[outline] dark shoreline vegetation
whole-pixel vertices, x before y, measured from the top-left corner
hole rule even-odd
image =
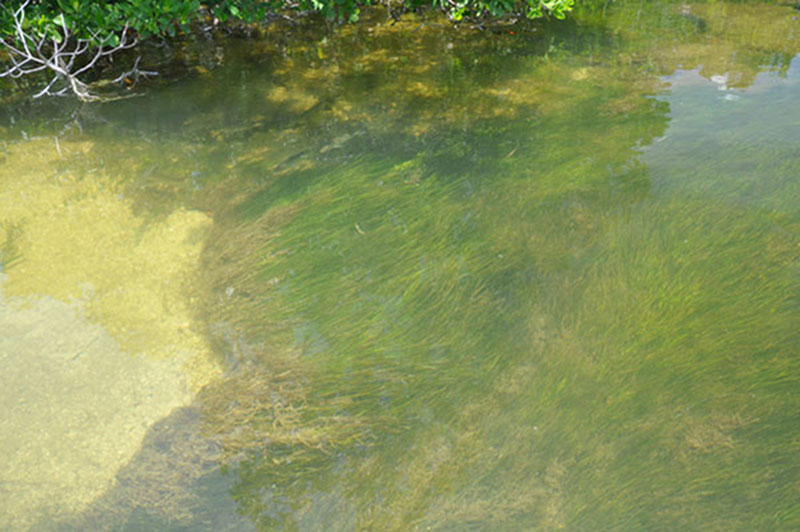
[[[196,32],[157,49],[164,67],[139,98],[87,104],[71,98],[19,102],[2,110],[3,162],[25,175],[25,160],[38,161],[46,183],[86,183],[67,204],[79,206],[92,189],[110,189],[148,227],[158,228],[175,212],[203,213],[210,223],[191,288],[196,328],[210,340],[227,373],[201,390],[195,402],[152,428],[139,453],[117,477],[120,482],[76,516],[45,518],[40,529],[237,529],[237,516],[259,530],[791,530],[800,528],[798,441],[800,182],[791,124],[773,128],[793,107],[791,64],[800,49],[792,8],[776,2],[679,4],[628,0],[579,5],[565,22],[525,22],[478,31],[455,27],[443,16],[389,15],[381,8],[363,13],[357,24],[277,21],[254,38],[209,38]],[[25,219],[0,218],[0,247],[10,276],[25,262]]]
[[[34,74],[51,79],[35,96],[72,94],[83,100],[100,100],[110,98],[99,94],[91,87],[134,87],[142,77],[154,76],[157,72],[140,68],[141,55],[121,70],[113,64],[114,58],[137,47],[141,40],[156,40],[166,44],[165,39],[193,33],[207,34],[216,30],[254,34],[276,19],[293,23],[310,16],[335,23],[356,22],[362,9],[371,7],[370,1],[350,0],[212,0],[205,2],[198,0],[16,0],[4,4],[0,10],[0,45],[11,65],[0,76],[18,79]],[[572,9],[574,0],[467,0],[460,2],[449,0],[403,0],[376,4],[396,22],[406,13],[415,12],[422,21],[427,13],[444,14],[453,24],[468,20],[478,27],[495,23],[546,17],[561,19]],[[115,73],[113,77],[99,78],[97,74],[104,69]]]

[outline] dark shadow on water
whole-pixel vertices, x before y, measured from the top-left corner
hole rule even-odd
[[[93,503],[79,516],[66,523],[56,524],[54,530],[116,530],[130,532],[211,530],[228,531],[256,530],[251,522],[238,514],[230,494],[231,480],[222,474],[220,463],[221,447],[203,436],[200,408],[184,406],[150,428],[142,443],[142,448],[116,476],[113,487]]]

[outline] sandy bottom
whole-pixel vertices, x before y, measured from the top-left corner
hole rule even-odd
[[[71,172],[68,168],[91,167],[91,145],[61,143],[57,151],[50,138],[5,147],[0,166],[0,409],[0,530],[31,529],[42,519],[60,519],[81,511],[114,485],[116,475],[137,452],[148,429],[178,407],[189,404],[195,392],[220,374],[200,325],[195,322],[192,306],[203,287],[197,285],[197,270],[204,241],[212,222],[204,213],[179,209],[162,220],[147,220],[137,215],[115,180],[98,171]]]
[[[29,528],[38,514],[56,516],[79,511],[111,486],[115,475],[136,453],[149,426],[192,399],[187,380],[179,364],[171,360],[154,360],[126,353],[103,327],[88,321],[79,306],[67,304],[51,297],[6,299],[0,296],[0,408],[4,413],[0,423],[0,528]]]

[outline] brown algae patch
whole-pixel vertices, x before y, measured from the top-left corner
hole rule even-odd
[[[14,261],[5,263],[0,292],[0,402],[4,411],[0,433],[0,502],[3,528],[28,528],[34,516],[78,512],[112,485],[115,474],[137,451],[148,428],[175,408],[189,403],[195,392],[213,380],[221,370],[211,357],[210,346],[193,321],[192,305],[201,298],[197,272],[203,244],[212,222],[204,213],[179,209],[161,221],[148,222],[133,212],[120,187],[101,173],[91,171],[80,177],[62,169],[62,159],[82,159],[92,146],[78,143],[55,144],[51,138],[7,146],[0,174],[0,242],[13,242]]]

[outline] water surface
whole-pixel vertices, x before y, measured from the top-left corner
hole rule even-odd
[[[238,530],[790,530],[800,527],[800,467],[797,462],[800,401],[800,163],[797,142],[800,37],[794,10],[778,3],[678,4],[628,1],[584,6],[567,22],[476,31],[412,17],[395,24],[376,16],[355,27],[275,29],[257,40],[187,41],[171,50],[169,75],[136,98],[101,105],[54,102],[6,108],[0,174],[0,363],[4,377],[0,514],[7,529]]]

